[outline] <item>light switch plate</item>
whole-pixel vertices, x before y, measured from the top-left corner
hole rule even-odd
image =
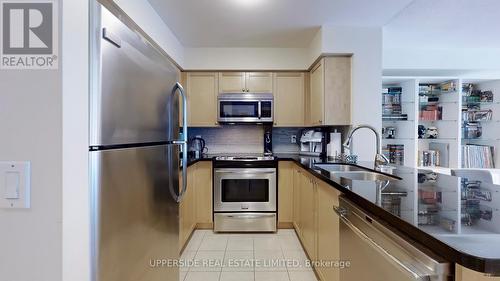
[[[30,179],[31,175],[30,162],[10,161],[0,161],[0,208],[6,208],[10,209],[15,208],[30,208]]]

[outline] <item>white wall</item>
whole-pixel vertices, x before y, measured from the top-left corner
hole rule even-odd
[[[31,209],[0,209],[0,280],[11,281],[56,281],[61,280],[62,259],[61,254],[61,242],[62,236],[61,225],[62,153],[61,139],[62,133],[61,105],[62,101],[61,80],[61,70],[0,70],[0,132],[0,161],[31,161]]]
[[[457,74],[464,75],[474,75],[474,73],[488,73],[488,71],[496,71],[500,70],[500,49],[486,48],[477,48],[473,49],[461,48],[449,48],[443,49],[419,47],[421,48],[384,48],[383,53],[383,67],[385,71],[394,69],[397,70],[449,70],[449,75],[453,75]],[[460,73],[452,73],[458,70],[460,70]]]
[[[311,63],[307,56],[308,48],[185,48],[185,63],[182,67],[187,70],[278,70],[298,70],[307,69]]]
[[[163,48],[166,53],[179,65],[183,68],[184,62],[184,48],[174,34],[155,11],[147,0],[114,0],[115,3],[145,31],[159,46]]]
[[[62,252],[63,256],[62,269],[62,280],[69,281],[90,281],[90,206],[88,172],[88,95],[89,77],[88,73],[89,65],[89,41],[88,37],[89,31],[89,2],[84,0],[73,0],[70,5],[63,5],[62,32],[63,44],[62,48],[63,64],[62,82],[63,96],[62,124],[63,132],[62,138],[63,160],[63,227]]]
[[[345,27],[323,26],[322,31],[322,53],[352,53],[352,123],[353,125],[368,124],[378,129],[380,134],[382,125],[381,116],[382,64],[382,28],[356,27]],[[368,141],[372,144],[375,138],[372,133],[367,130],[362,130],[354,137],[353,148],[353,153],[359,155],[361,161],[373,161],[375,150],[375,145],[363,145]]]

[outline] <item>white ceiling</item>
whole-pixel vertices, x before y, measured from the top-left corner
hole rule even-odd
[[[500,0],[415,0],[388,24],[384,27],[384,47],[403,48],[481,48],[500,48]]]
[[[322,24],[361,26],[382,26],[388,22],[400,11],[406,7],[413,0],[247,0],[148,0],[157,12],[183,45],[187,47],[307,47]]]

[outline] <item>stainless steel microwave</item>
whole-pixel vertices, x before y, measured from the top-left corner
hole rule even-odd
[[[273,123],[273,97],[272,93],[222,93],[218,95],[218,123]]]

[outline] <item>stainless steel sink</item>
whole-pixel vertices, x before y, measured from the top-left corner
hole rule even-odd
[[[374,172],[366,171],[351,171],[349,172],[334,172],[330,174],[335,177],[344,178],[352,180],[363,181],[387,181],[400,180],[397,178],[378,173]]]
[[[366,171],[368,170],[364,169],[354,166],[346,164],[316,164],[315,167],[326,171],[333,172],[342,172],[361,171]]]

